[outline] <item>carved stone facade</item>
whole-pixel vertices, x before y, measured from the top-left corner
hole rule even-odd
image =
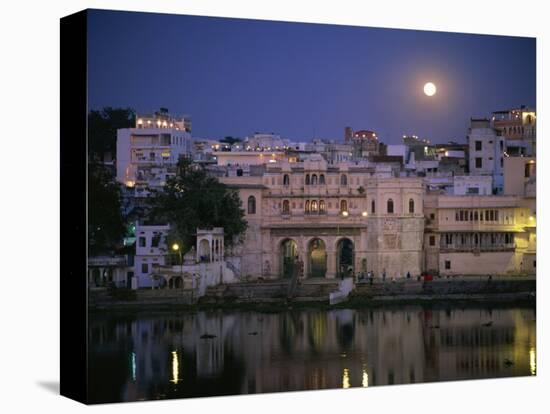
[[[408,271],[414,276],[421,272],[424,222],[423,207],[423,178],[378,177],[374,171],[362,165],[343,163],[332,165],[321,159],[314,159],[300,163],[283,163],[267,167],[265,173],[259,176],[225,177],[221,180],[239,191],[249,226],[244,238],[241,262],[241,273],[245,275],[276,279],[289,276],[287,267],[299,260],[304,262],[304,277],[317,277],[334,278],[354,272],[373,271],[379,276],[385,269],[387,277],[404,277]]]

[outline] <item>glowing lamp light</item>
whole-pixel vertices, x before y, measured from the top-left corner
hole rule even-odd
[[[367,211],[363,211],[362,214],[363,217],[367,217],[368,213]]]
[[[348,211],[343,211],[342,214],[343,217],[348,217],[349,214]]]
[[[172,246],[172,250],[177,251],[181,248],[180,247],[177,243],[174,243]]]

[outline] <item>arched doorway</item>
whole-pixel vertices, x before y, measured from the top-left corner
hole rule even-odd
[[[350,276],[350,268],[353,275],[354,269],[354,246],[352,241],[348,238],[344,238],[339,240],[337,246],[337,268],[338,276],[342,278],[342,273],[345,277]]]
[[[281,244],[281,276],[284,278],[292,278],[294,266],[297,260],[298,254],[297,244],[294,240],[290,239],[285,239]]]
[[[210,262],[211,260],[211,250],[209,241],[206,239],[202,239],[199,243],[199,254],[200,262]]]
[[[309,268],[309,277],[325,277],[327,268],[327,260],[326,247],[324,241],[317,238],[310,241],[308,248]]]

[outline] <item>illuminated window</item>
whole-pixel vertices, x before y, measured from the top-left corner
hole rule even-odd
[[[341,200],[340,205],[340,211],[343,212],[348,210],[347,205],[347,201],[345,200]]]
[[[316,200],[313,200],[311,203],[311,211],[312,213],[316,213],[318,210],[318,204]]]
[[[305,212],[306,214],[310,212],[310,203],[308,199],[305,203]]]
[[[289,214],[290,212],[290,205],[289,200],[284,200],[282,206],[283,214]]]
[[[320,200],[319,203],[319,213],[325,213],[326,209],[325,208],[325,202],[324,200]]]

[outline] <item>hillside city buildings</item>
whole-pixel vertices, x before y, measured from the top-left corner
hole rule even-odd
[[[227,250],[211,240],[197,246],[187,260],[215,262],[221,279],[231,272],[236,280],[290,278],[293,264],[303,263],[302,277],[331,279],[369,271],[392,278],[415,277],[424,272],[446,275],[494,275],[534,274],[536,267],[536,111],[521,107],[493,113],[488,119],[471,118],[465,143],[436,144],[414,135],[403,135],[401,144],[385,145],[375,131],[345,127],[342,140],[315,139],[307,142],[296,142],[272,133],[256,133],[242,140],[220,140],[192,137],[189,118],[174,118],[165,109],[150,115],[137,115],[135,128],[118,130],[116,167],[118,180],[125,188],[128,213],[149,193],[148,188],[160,189],[175,170],[179,157],[190,157],[239,194],[249,227],[240,245]],[[158,272],[167,266],[169,251],[165,241],[169,226],[146,226],[138,218],[135,237],[136,255],[123,272],[111,271],[107,262],[101,270],[120,286],[153,287],[159,283]],[[89,280],[97,281],[97,271]],[[216,239],[205,235],[204,240]]]

